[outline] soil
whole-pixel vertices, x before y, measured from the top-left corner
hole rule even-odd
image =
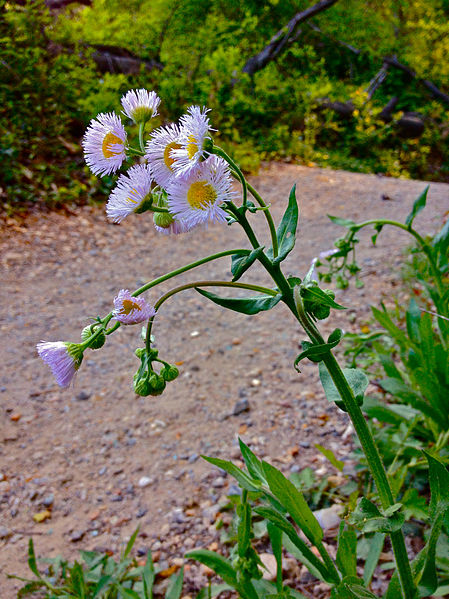
[[[21,583],[6,578],[6,573],[27,574],[26,557],[28,538],[33,537],[38,555],[77,558],[79,549],[109,550],[117,555],[135,528],[141,527],[135,549],[143,557],[150,547],[161,568],[180,567],[184,553],[195,546],[218,548],[215,524],[222,500],[233,490],[233,481],[199,457],[204,454],[238,461],[238,435],[257,453],[287,473],[312,465],[323,476],[335,470],[313,446],[319,442],[344,460],[352,446],[347,416],[327,402],[318,382],[315,364],[303,362],[301,375],[292,368],[303,335],[283,305],[252,318],[221,309],[190,289],[166,301],[153,330],[161,358],[179,364],[180,375],[160,397],[139,398],[132,391],[132,377],[139,363],[133,352],[140,345],[140,326],[121,327],[100,351],[88,351],[74,385],[65,391],[58,388],[47,366],[37,356],[35,346],[41,339],[76,341],[90,317],[108,313],[119,288],[134,288],[177,267],[224,248],[249,247],[237,226],[214,226],[175,238],[157,235],[147,214],[129,217],[119,227],[108,223],[102,207],[85,207],[31,216],[19,222],[12,219],[1,229],[0,258],[2,266],[0,376],[0,598],[13,599]],[[274,163],[251,181],[271,205],[275,220],[279,223],[292,185],[296,183],[301,212],[296,247],[285,262],[284,272],[302,277],[314,256],[329,248],[342,231],[327,219],[326,213],[359,220],[381,216],[403,220],[426,183]],[[367,233],[361,236],[359,255],[365,287],[337,292],[337,300],[350,309],[332,314],[332,323],[322,324],[328,334],[335,326],[356,332],[369,321],[370,305],[397,296],[398,273],[409,238],[397,230],[385,228],[374,248]],[[449,184],[431,183],[427,208],[417,217],[418,228],[425,233],[438,230],[449,207]],[[180,283],[198,279],[229,279],[230,258],[223,258],[180,277]],[[206,569],[191,563],[186,572],[186,594],[191,595],[206,582]],[[306,579],[301,590],[312,597],[326,596],[326,587]],[[243,280],[264,284],[269,281],[257,266],[245,275]],[[269,244],[262,213],[252,218],[258,236]],[[170,288],[168,283],[147,293],[150,303]],[[32,518],[45,512],[43,523]]]

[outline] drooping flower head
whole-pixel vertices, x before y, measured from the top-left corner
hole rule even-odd
[[[120,175],[116,186],[109,197],[106,207],[107,217],[119,224],[124,218],[133,212],[138,212],[142,210],[150,192],[153,181],[151,174],[151,168],[147,165],[135,165],[128,170],[125,174]]]
[[[114,318],[123,324],[136,324],[147,320],[156,314],[155,309],[151,306],[142,298],[132,296],[128,289],[122,289],[114,299],[114,307],[113,314]]]
[[[104,175],[112,173],[118,170],[122,164],[126,156],[125,154],[126,132],[120,119],[114,112],[109,113],[101,113],[94,119],[92,119],[84,136],[82,142],[86,163],[94,174],[99,175]]]
[[[139,89],[137,90],[130,90],[122,97],[121,102],[124,109],[124,114],[134,121],[137,124],[144,123],[146,122],[158,114],[157,110],[160,103],[160,99],[154,91],[149,92],[145,89]]]
[[[61,342],[49,342],[41,341],[37,346],[37,350],[40,357],[49,365],[56,380],[59,386],[64,387],[68,387],[81,364],[83,357],[83,349],[80,344]]]
[[[158,185],[166,190],[174,176],[173,166],[174,160],[172,155],[172,151],[181,149],[180,139],[180,130],[177,124],[170,124],[167,126],[158,128],[152,132],[151,137],[146,146],[146,153],[145,157],[150,165],[153,176]]]
[[[207,158],[209,154],[206,149],[207,140],[211,140],[210,133],[211,129],[207,115],[210,109],[203,107],[195,106],[191,106],[185,115],[180,118],[180,136],[179,141],[181,148],[176,148],[171,151],[171,156],[174,160],[172,167],[176,176],[184,176],[193,170],[199,163]]]
[[[190,230],[190,227],[184,222],[175,218],[168,212],[163,213],[157,212],[153,214],[154,225],[156,230],[160,233],[167,235],[184,233]]]
[[[227,201],[232,200],[235,194],[232,190],[232,182],[229,169],[226,162],[213,154],[207,161],[200,163],[194,171],[184,178],[176,178],[168,189],[168,206],[171,213],[191,228],[198,225],[205,224],[209,221],[226,221],[226,214],[221,205]]]

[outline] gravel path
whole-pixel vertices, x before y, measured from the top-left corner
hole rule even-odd
[[[248,247],[237,227],[216,226],[174,239],[157,235],[147,215],[129,217],[120,227],[108,224],[103,209],[88,207],[28,219],[1,229],[0,260],[2,271],[1,299],[0,450],[0,596],[4,599],[15,597],[16,582],[6,579],[5,573],[25,574],[27,540],[32,535],[39,555],[76,556],[79,548],[118,551],[138,524],[141,530],[136,547],[142,556],[150,546],[161,566],[179,566],[184,552],[194,546],[214,546],[217,533],[213,525],[220,501],[233,482],[198,458],[202,454],[238,459],[237,436],[242,436],[259,456],[265,456],[287,472],[312,464],[324,474],[327,467],[312,446],[318,441],[343,458],[350,448],[346,417],[328,404],[317,382],[315,366],[305,364],[299,376],[292,367],[302,335],[283,305],[252,318],[225,311],[190,290],[167,301],[153,329],[162,359],[180,364],[180,377],[158,398],[137,398],[132,392],[132,376],[139,364],[132,351],[139,346],[139,327],[120,328],[101,351],[87,354],[73,388],[59,390],[46,366],[37,357],[34,346],[40,339],[76,341],[89,316],[108,313],[114,296],[120,288],[134,289],[146,281],[207,254],[232,247]],[[291,186],[296,182],[301,213],[297,245],[286,262],[286,272],[303,276],[314,255],[329,248],[342,231],[325,217],[329,213],[358,220],[382,216],[403,220],[426,183],[281,164],[272,165],[251,181],[271,205],[277,223],[282,216]],[[334,315],[333,324],[353,331],[369,318],[369,305],[393,294],[407,236],[386,228],[376,248],[370,245],[368,232],[359,247],[366,288],[341,292],[337,299],[351,309]],[[424,233],[438,229],[449,206],[449,185],[431,183],[427,209],[416,219]],[[230,259],[224,258],[180,279],[184,283],[194,278],[229,279]],[[192,592],[204,581],[204,571],[193,564],[187,574]],[[268,245],[263,217],[259,212],[254,227]],[[268,281],[257,267],[245,280],[263,284]],[[47,511],[47,520],[37,524],[32,516]],[[149,292],[149,300],[155,302],[160,292]]]

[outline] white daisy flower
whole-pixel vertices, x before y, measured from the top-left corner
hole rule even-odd
[[[114,299],[114,306],[115,308],[112,313],[115,319],[124,324],[136,324],[147,320],[156,314],[155,309],[146,302],[144,298],[139,297],[135,297],[126,289],[122,289]]]
[[[167,188],[174,177],[173,166],[174,159],[171,152],[177,149],[181,149],[181,145],[179,141],[180,130],[177,124],[171,124],[165,127],[161,127],[152,132],[151,137],[146,146],[146,153],[145,158],[150,164],[153,176],[158,185],[165,189]]]
[[[107,217],[119,224],[125,217],[134,212],[139,212],[148,195],[151,191],[153,180],[151,174],[151,168],[147,165],[135,165],[128,170],[125,174],[120,175],[116,186],[109,197],[106,207]]]
[[[120,119],[115,113],[100,113],[95,119],[92,119],[84,136],[82,142],[86,163],[94,174],[99,175],[104,175],[109,174],[118,170],[126,157],[125,152],[126,132]]]
[[[56,380],[59,386],[64,387],[68,387],[80,366],[83,358],[83,350],[80,344],[61,342],[62,341],[52,342],[41,341],[37,346],[37,350],[40,357],[49,365]]]
[[[167,190],[168,196],[168,206],[171,213],[191,228],[198,225],[205,224],[209,221],[226,221],[226,213],[220,205],[233,199],[236,193],[232,191],[232,181],[227,163],[221,158],[213,155],[206,161],[201,163],[186,178],[176,178]]]
[[[122,97],[121,102],[124,109],[123,113],[137,124],[144,123],[146,122],[158,114],[157,110],[161,100],[154,91],[149,92],[145,89],[140,89],[136,90],[130,90]]]
[[[209,154],[205,148],[206,140],[211,140],[210,131],[209,118],[206,116],[210,109],[203,107],[195,106],[191,106],[185,115],[180,118],[180,125],[181,125],[179,142],[182,147],[171,150],[171,156],[174,160],[172,167],[176,176],[183,176],[187,174],[196,167],[199,163],[207,158]]]

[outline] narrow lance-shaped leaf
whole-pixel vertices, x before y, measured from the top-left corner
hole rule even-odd
[[[231,462],[217,458],[213,458],[205,456],[202,456],[205,460],[214,465],[224,470],[233,476],[237,481],[242,488],[251,491],[256,492],[260,491],[261,484],[259,480],[255,480],[250,478],[247,474],[240,469]]]
[[[336,558],[337,565],[343,576],[356,576],[357,554],[356,550],[357,544],[357,537],[354,527],[348,526],[345,522],[341,522],[340,525],[338,539],[338,546]]]
[[[239,444],[243,459],[250,475],[254,478],[261,481],[262,483],[266,483],[265,476],[261,460],[258,459],[255,455],[243,441],[239,437]]]
[[[318,522],[305,500],[303,496],[289,480],[278,470],[267,462],[263,462],[264,472],[271,491],[289,513],[308,539],[315,545],[319,544],[323,537],[323,532]]]
[[[406,218],[405,223],[411,229],[414,219],[421,210],[425,207],[426,203],[429,186],[427,186],[421,194],[415,201],[411,211]]]
[[[275,306],[281,299],[281,294],[277,294],[273,296],[269,295],[260,295],[255,297],[237,298],[223,298],[214,294],[199,288],[195,288],[199,293],[213,302],[221,306],[243,314],[252,315],[260,312],[269,310]]]
[[[183,578],[184,572],[184,568],[181,568],[178,574],[171,577],[169,586],[166,592],[165,599],[180,599],[182,592]]]
[[[267,252],[267,256],[272,260],[274,264],[277,264],[284,260],[294,247],[299,213],[296,197],[296,185],[294,185],[290,193],[288,206],[278,227],[276,233],[278,244],[278,256],[274,258],[272,246]]]

